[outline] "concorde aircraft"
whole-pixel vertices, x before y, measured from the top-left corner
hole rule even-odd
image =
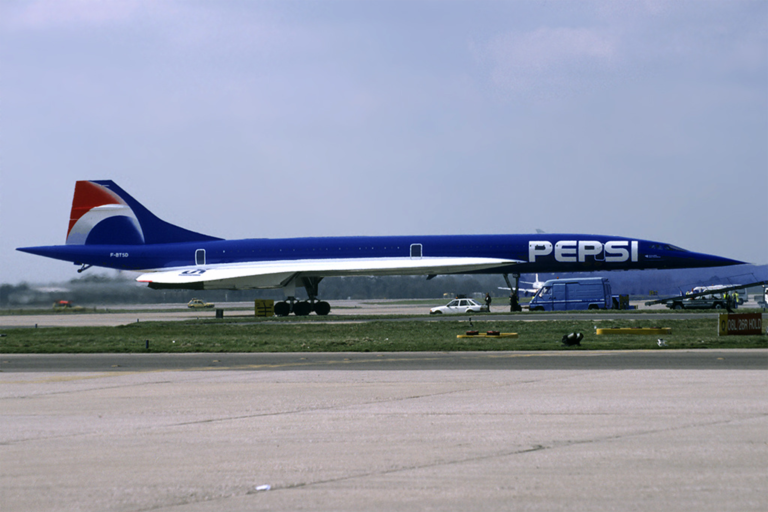
[[[615,236],[583,234],[548,234],[417,236],[365,236],[226,240],[198,233],[173,225],[158,218],[112,181],[77,181],[65,245],[18,248],[25,252],[75,263],[82,271],[92,266],[142,272],[137,279],[155,289],[229,290],[283,288],[286,299],[274,305],[276,315],[329,314],[330,304],[318,299],[318,285],[323,278],[332,276],[425,275],[428,279],[442,274],[501,274],[511,288],[509,273],[519,280],[520,273],[549,273],[616,270],[710,267],[741,264],[741,262],[712,255],[691,252],[666,243]],[[306,288],[309,301],[297,301],[294,296],[297,285]]]

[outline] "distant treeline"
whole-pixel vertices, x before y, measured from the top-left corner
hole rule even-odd
[[[283,290],[211,291],[169,290],[154,290],[134,281],[132,276],[117,274],[112,276],[94,273],[73,279],[65,283],[42,285],[23,283],[15,285],[0,285],[0,307],[45,306],[60,300],[68,300],[83,306],[95,306],[115,304],[186,303],[193,297],[213,302],[248,301],[259,298],[283,299]],[[507,298],[510,291],[499,288],[506,286],[502,275],[458,275],[454,276],[439,276],[428,280],[422,276],[358,277],[335,277],[323,279],[320,285],[320,297],[325,300],[342,299],[383,299],[438,298],[460,294],[470,296],[488,293],[497,298]],[[625,294],[637,297],[646,297],[656,293],[660,295],[675,295],[700,285],[721,284],[744,284],[768,279],[768,265],[742,265],[722,268],[663,271],[636,271],[565,274],[538,274],[539,280],[570,277],[606,277],[610,280],[614,294]],[[535,275],[523,274],[521,281],[533,282]],[[297,287],[296,292],[299,298],[306,298],[305,289]],[[521,282],[521,288],[527,287]]]
[[[199,298],[212,302],[250,301],[256,298],[263,298],[279,300],[285,297],[282,290],[207,291],[179,290],[153,290],[124,276],[112,277],[97,274],[70,280],[66,283],[43,285],[33,285],[26,283],[0,286],[0,307],[10,307],[52,305],[54,301],[67,300],[79,305],[92,306],[113,304],[168,303],[188,302],[192,298]],[[440,276],[430,280],[417,276],[371,277],[343,277],[325,278],[320,285],[320,297],[325,300],[346,299],[442,298],[446,294],[452,296],[459,294],[490,293],[495,296],[508,295],[508,291],[497,289],[505,283],[501,276],[462,276]],[[304,288],[296,287],[296,294],[299,299],[307,298]]]

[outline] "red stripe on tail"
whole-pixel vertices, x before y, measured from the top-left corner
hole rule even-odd
[[[76,183],[69,224],[67,235],[68,236],[76,222],[89,211],[94,208],[99,206],[111,204],[124,204],[117,196],[107,189],[101,186],[88,181],[77,181]]]

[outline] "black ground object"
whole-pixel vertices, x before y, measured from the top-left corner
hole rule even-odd
[[[561,341],[563,345],[568,346],[580,346],[580,342],[584,337],[582,333],[570,333],[563,336]]]

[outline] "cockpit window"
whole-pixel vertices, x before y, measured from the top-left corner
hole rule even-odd
[[[676,251],[681,252],[688,252],[686,250],[673,245],[667,244],[651,244],[650,247],[651,249],[656,250]]]

